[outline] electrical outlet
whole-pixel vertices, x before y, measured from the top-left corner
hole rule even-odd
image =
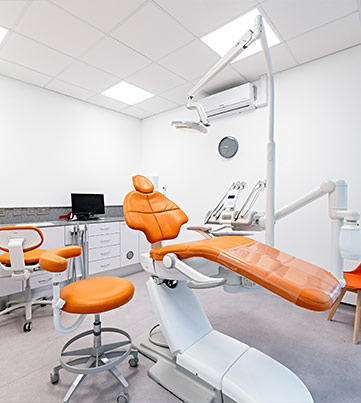
[[[22,214],[22,209],[20,208],[14,208],[13,211],[13,216],[21,216]]]
[[[27,208],[26,211],[27,216],[35,215],[35,208]]]
[[[0,208],[0,216],[2,216],[2,217],[6,215],[6,212],[4,208]]]
[[[49,212],[49,208],[45,207],[42,207],[37,209],[37,214],[40,215],[49,215],[50,211]]]

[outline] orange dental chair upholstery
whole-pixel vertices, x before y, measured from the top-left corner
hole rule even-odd
[[[47,251],[40,257],[40,266],[53,274],[53,311],[55,328],[62,333],[70,333],[80,326],[87,314],[94,314],[93,329],[80,333],[68,341],[61,350],[60,365],[56,366],[50,375],[51,383],[55,384],[59,382],[59,370],[64,369],[78,375],[63,399],[64,403],[68,402],[80,384],[87,375],[108,371],[118,380],[122,387],[122,393],[117,396],[117,403],[128,403],[129,399],[128,390],[128,384],[117,368],[119,364],[130,356],[129,365],[135,368],[138,364],[138,352],[132,348],[130,335],[121,329],[101,327],[100,314],[123,306],[132,299],[134,292],[134,286],[129,280],[117,277],[100,277],[83,279],[69,284],[60,289],[61,273],[67,269],[67,259],[81,255],[81,248],[77,246],[69,246]],[[63,327],[60,320],[60,311],[80,315],[75,323],[69,327]],[[82,344],[78,345],[78,341],[91,335],[93,336],[93,345],[87,348]],[[113,335],[111,343],[104,344],[102,339],[108,337],[107,335]],[[69,347],[75,343],[78,346],[70,351]],[[114,340],[115,334],[118,340]]]
[[[24,308],[26,321],[23,327],[24,332],[29,332],[32,328],[32,306],[37,305],[44,306],[53,303],[45,298],[39,297],[33,298],[31,293],[30,276],[33,271],[40,270],[39,263],[39,259],[46,250],[38,249],[43,243],[44,239],[43,234],[39,228],[32,226],[9,226],[0,228],[0,248],[4,253],[0,255],[0,266],[4,271],[8,271],[10,275],[1,275],[0,278],[11,278],[16,281],[25,281],[24,297],[23,301],[18,300],[9,302],[7,308],[0,312],[0,315],[7,314],[19,308]]]
[[[138,175],[133,177],[134,190],[125,197],[123,208],[126,221],[129,227],[142,231],[154,248],[147,254],[142,255],[141,262],[144,270],[150,273],[151,278],[147,283],[149,294],[160,323],[162,333],[169,349],[167,354],[159,350],[159,343],[152,343],[152,339],[140,338],[134,342],[140,351],[156,362],[149,372],[150,376],[185,401],[199,402],[205,387],[209,394],[209,401],[232,403],[276,401],[280,403],[313,402],[312,397],[303,383],[290,371],[274,360],[257,350],[214,330],[210,324],[193,293],[191,288],[206,288],[233,285],[236,278],[240,286],[242,277],[249,279],[278,295],[304,308],[316,311],[329,310],[340,293],[340,284],[330,273],[316,266],[249,238],[240,236],[228,236],[212,238],[207,231],[202,232],[206,239],[161,247],[160,241],[176,238],[182,225],[188,221],[186,214],[175,204],[154,189],[152,183],[145,177]],[[188,380],[184,384],[184,372],[188,373]],[[176,379],[177,373],[183,373]]]

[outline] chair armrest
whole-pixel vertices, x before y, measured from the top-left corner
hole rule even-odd
[[[81,255],[82,249],[78,246],[67,246],[59,248],[49,250],[42,254],[39,261],[39,264],[42,269],[49,272],[57,273],[65,271],[67,268],[67,259]]]
[[[187,227],[187,230],[194,231],[199,233],[206,238],[212,238],[211,232],[212,228],[211,227],[199,226],[190,226],[192,227]]]

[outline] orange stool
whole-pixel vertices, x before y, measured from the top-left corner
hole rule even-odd
[[[330,312],[328,316],[328,320],[332,320],[334,315],[346,292],[347,291],[353,292],[357,294],[357,299],[354,326],[353,343],[356,344],[358,343],[358,338],[360,323],[361,301],[361,263],[357,268],[352,271],[348,272],[344,272],[344,278],[346,282],[346,286],[342,289],[341,293],[335,303]]]
[[[134,285],[127,279],[115,277],[100,277],[83,279],[70,284],[60,289],[61,273],[67,269],[67,259],[81,254],[81,248],[77,246],[69,246],[47,251],[40,257],[40,265],[42,269],[53,273],[53,303],[55,328],[62,333],[69,333],[78,328],[87,314],[95,314],[95,319],[93,325],[93,329],[80,333],[68,341],[61,350],[60,365],[56,366],[50,375],[51,384],[59,383],[59,370],[65,369],[78,375],[62,401],[67,403],[83,380],[87,375],[105,371],[109,371],[122,384],[123,392],[117,398],[117,403],[127,403],[129,399],[127,381],[115,367],[130,356],[134,357],[129,360],[130,367],[136,367],[138,363],[138,352],[132,348],[130,335],[124,331],[116,328],[101,328],[100,313],[121,307],[132,299],[134,292]],[[62,327],[60,319],[60,311],[80,315],[75,323],[68,328]],[[69,346],[81,339],[93,334],[93,346],[88,348],[77,348],[69,351]],[[115,333],[120,340],[107,344],[102,344],[102,337],[104,333]]]
[[[39,305],[44,306],[53,302],[47,301],[45,297],[40,297],[32,298],[30,282],[30,277],[31,273],[39,268],[39,260],[41,256],[46,250],[39,249],[44,240],[43,234],[39,228],[32,226],[9,226],[0,228],[0,250],[5,252],[0,257],[0,266],[3,270],[11,272],[7,275],[0,275],[4,278],[9,277],[18,281],[25,281],[24,300],[20,300],[10,301],[7,305],[6,309],[0,312],[0,315],[7,314],[19,308],[24,308],[26,321],[23,327],[24,332],[29,332],[32,327],[32,305]]]

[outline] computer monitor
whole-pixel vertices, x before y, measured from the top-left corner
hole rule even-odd
[[[104,194],[90,194],[72,193],[71,196],[72,213],[77,216],[78,219],[96,219],[95,215],[100,214],[105,214],[104,199]]]

